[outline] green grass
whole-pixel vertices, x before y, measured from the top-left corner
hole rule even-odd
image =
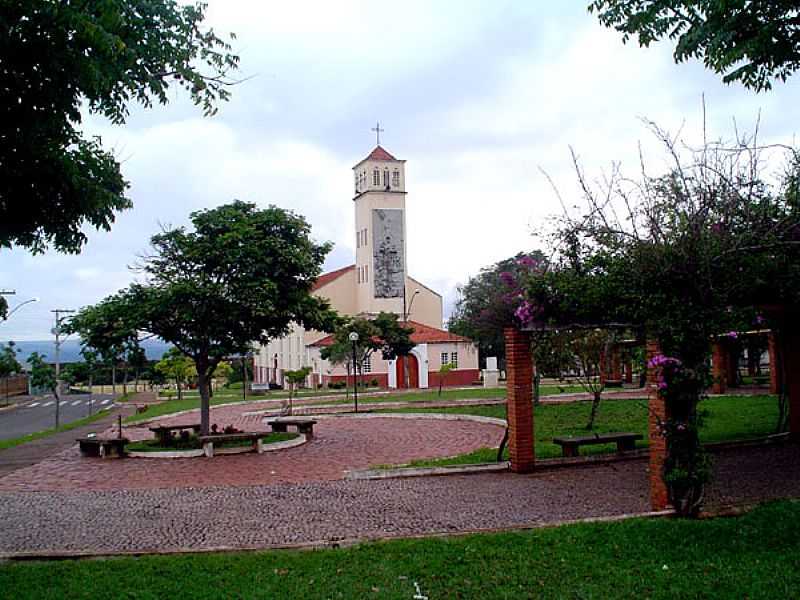
[[[0,566],[0,598],[70,598],[75,599],[120,598],[152,599],[171,598],[266,598],[362,598],[413,599],[415,581],[430,600],[442,598],[488,599],[493,598],[595,598],[664,599],[796,598],[800,585],[800,501],[783,501],[764,505],[741,517],[700,520],[659,519],[572,525],[531,531],[378,542],[342,549],[132,557],[95,560],[8,563]]]
[[[176,438],[173,445],[166,446],[160,445],[158,441],[154,439],[135,442],[126,445],[126,450],[140,452],[166,452],[178,450],[200,449],[202,445],[197,438],[197,436],[191,436],[187,439]],[[265,444],[271,444],[294,439],[299,435],[295,433],[275,432],[265,434],[261,441]],[[248,440],[238,440],[219,443],[215,442],[215,447],[220,448],[249,446],[253,444]]]
[[[701,439],[707,443],[755,438],[773,433],[777,417],[777,399],[770,395],[754,396],[725,396],[705,399],[699,406],[709,414],[701,431]],[[561,456],[561,447],[552,443],[553,437],[586,435],[585,425],[588,421],[591,406],[589,402],[541,405],[535,408],[534,436],[536,458],[552,458]],[[624,431],[641,433],[645,438],[637,443],[637,447],[647,447],[647,400],[602,400],[593,431],[598,433]],[[411,462],[407,466],[422,467],[455,465],[494,462],[497,457],[497,449],[482,448],[476,451],[445,459],[424,459]],[[387,412],[427,412],[480,415],[505,419],[505,405],[490,406],[470,406],[441,409],[387,409]],[[581,454],[594,454],[615,452],[616,444],[583,447]]]
[[[71,430],[96,421],[106,416],[110,409],[104,409],[90,416],[62,425],[57,428],[53,428],[29,434],[13,439],[0,440],[0,450],[12,447],[49,436],[55,433]]]
[[[506,392],[504,387],[486,389],[477,387],[458,390],[444,389],[440,397],[436,389],[423,391],[399,392],[388,394],[359,396],[359,402],[364,403],[395,402],[428,402],[470,399],[500,399],[505,397]],[[186,410],[199,409],[199,397],[196,392],[192,393],[187,392],[182,400],[172,399],[162,403],[150,406],[147,411],[130,416],[126,420],[126,424]],[[319,404],[345,404],[353,402],[352,397],[346,399],[344,390],[311,390],[299,392],[298,398],[311,398],[323,396],[341,396],[336,398],[321,399]],[[215,405],[240,402],[244,401],[240,390],[219,390],[211,399],[211,406]],[[562,386],[543,386],[540,391],[543,396],[565,393],[574,393],[584,391],[580,386],[566,385]],[[246,400],[251,401],[279,400],[288,398],[288,392],[270,392],[269,394],[249,395]]]

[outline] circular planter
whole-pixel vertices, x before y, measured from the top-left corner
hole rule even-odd
[[[150,458],[165,459],[188,458],[205,457],[204,449],[199,449],[164,451],[127,451],[126,456],[134,458]],[[306,443],[308,440],[304,434],[300,434],[295,438],[269,444],[264,444],[262,448],[263,453],[287,449],[299,446]],[[249,453],[256,453],[251,446],[235,446],[233,447],[214,448],[214,455],[231,455]]]

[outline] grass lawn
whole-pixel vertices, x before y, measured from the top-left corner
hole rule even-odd
[[[777,399],[770,395],[753,396],[725,396],[705,399],[699,406],[708,413],[700,436],[704,442],[714,442],[745,439],[759,437],[773,433],[777,417]],[[549,458],[561,456],[561,448],[551,442],[553,437],[563,435],[586,435],[585,425],[588,421],[591,405],[588,401],[576,403],[542,405],[535,408],[535,450],[537,458]],[[637,447],[647,447],[647,400],[602,400],[593,432],[629,431],[643,433],[644,439],[637,443]],[[492,462],[496,461],[497,449],[484,448],[473,452],[449,458],[413,461],[409,466],[438,466]],[[432,409],[409,409],[387,410],[387,412],[427,412],[469,414],[505,418],[505,405]],[[582,447],[581,454],[592,454],[616,451],[616,446],[612,444]]]
[[[57,428],[53,428],[25,435],[17,438],[0,440],[0,450],[15,446],[38,439],[43,438],[58,432],[67,431],[92,423],[106,416],[110,409],[104,409],[92,415],[63,425]]]
[[[423,391],[399,392],[388,394],[359,396],[360,403],[389,402],[427,402],[467,399],[499,399],[505,397],[506,392],[504,387],[486,389],[477,387],[457,390],[444,389],[440,397],[435,389]],[[173,399],[156,405],[151,405],[146,412],[129,416],[125,422],[130,423],[181,411],[199,408],[199,395],[195,393],[187,393],[182,400]],[[320,404],[344,404],[352,402],[352,396],[346,400],[344,390],[301,391],[298,398],[312,398],[322,396],[329,396],[319,401]],[[211,400],[212,405],[242,402],[241,390],[220,390],[215,393]],[[542,386],[541,392],[543,396],[584,391],[581,386]],[[286,399],[289,395],[284,392],[270,392],[268,395],[248,396],[247,401],[262,401]]]
[[[0,566],[0,598],[140,598],[366,598],[413,599],[416,583],[427,598],[671,598],[793,598],[800,589],[800,501],[784,501],[764,505],[741,517],[706,520],[636,519],[614,523],[581,524],[521,532],[378,542],[342,549],[225,554],[132,557],[97,560],[10,563]]]
[[[173,444],[166,446],[160,445],[158,440],[153,439],[130,443],[126,446],[126,450],[140,452],[166,452],[178,450],[201,449],[202,445],[197,438],[197,436],[191,436],[187,439],[176,438]],[[266,433],[262,439],[263,444],[272,444],[297,438],[299,434],[282,432]],[[230,441],[221,443],[215,442],[213,447],[218,448],[251,446],[253,443],[248,440],[239,440],[237,441]]]

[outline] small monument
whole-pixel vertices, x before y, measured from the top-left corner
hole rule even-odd
[[[497,387],[499,382],[499,371],[497,367],[497,357],[487,357],[486,362],[486,369],[483,370],[483,384],[485,388]]]

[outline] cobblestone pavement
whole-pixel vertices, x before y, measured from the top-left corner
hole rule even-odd
[[[541,525],[568,519],[621,515],[649,510],[646,461],[638,460],[598,466],[554,470],[528,476],[507,473],[365,481],[346,480],[261,486],[50,492],[0,492],[0,555],[21,552],[68,552],[103,553],[262,547],[411,535],[460,532],[494,528]],[[800,446],[789,444],[781,446],[745,448],[722,451],[715,455],[716,477],[708,498],[712,505],[800,495]]]
[[[314,439],[302,446],[274,452],[189,459],[143,459],[107,460],[81,457],[75,446],[35,465],[18,470],[0,480],[0,491],[77,490],[105,490],[215,486],[224,485],[237,486],[341,479],[348,470],[361,469],[380,464],[398,464],[417,459],[457,455],[483,447],[497,447],[503,435],[503,428],[494,424],[465,421],[410,420],[387,418],[360,419],[340,417],[317,421]],[[260,416],[241,416],[242,407],[223,407],[214,411],[213,421],[221,425],[233,424],[247,431],[267,430]],[[126,435],[134,440],[153,437],[146,426],[126,430]],[[161,419],[160,423],[191,423],[188,416]]]

